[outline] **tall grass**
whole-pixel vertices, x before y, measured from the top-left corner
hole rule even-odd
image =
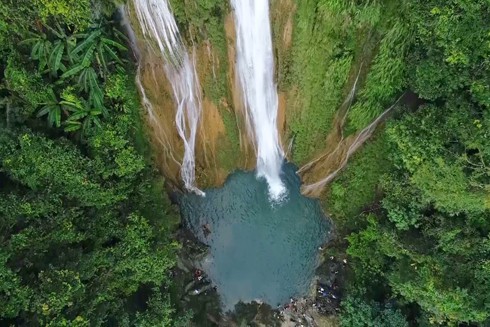
[[[380,43],[379,50],[370,69],[366,82],[360,93],[357,101],[349,113],[349,130],[352,131],[361,129],[367,125],[383,112],[386,106],[392,102],[403,89],[405,82],[404,78],[405,74],[405,51],[406,53],[409,37],[409,29],[400,22],[395,22],[383,37]]]

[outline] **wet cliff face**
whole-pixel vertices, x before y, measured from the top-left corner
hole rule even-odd
[[[271,18],[279,99],[278,129],[287,158],[299,167],[304,184],[303,193],[317,197],[355,150],[368,138],[362,131],[391,104],[402,86],[398,79],[402,72],[398,61],[405,49],[399,45],[405,27],[397,25],[396,21],[382,20],[379,3],[357,8],[355,4],[338,4],[328,1],[271,0]],[[194,53],[202,91],[203,116],[200,123],[196,149],[196,174],[198,186],[202,188],[221,185],[229,173],[236,169],[252,169],[255,165],[254,146],[244,126],[244,110],[235,70],[235,30],[230,5],[222,0],[172,0],[170,2],[181,32],[186,41],[189,51]],[[139,38],[138,44],[141,51],[141,83],[157,115],[148,119],[158,165],[169,181],[180,186],[179,166],[183,153],[183,146],[174,124],[175,108],[169,83],[166,79],[161,62],[151,45]],[[130,18],[133,26],[139,35],[134,17]]]
[[[199,187],[204,188],[222,184],[229,173],[237,168],[252,169],[255,163],[253,146],[245,132],[240,94],[235,81],[234,59],[235,55],[235,38],[233,21],[227,5],[219,4],[206,7],[199,1],[186,1],[186,4],[176,1],[171,2],[172,8],[189,51],[195,58],[197,72],[201,83],[203,116],[200,121],[196,144],[196,176]],[[142,98],[146,97],[151,105],[154,114],[147,112],[146,116],[158,168],[174,186],[180,187],[180,165],[183,155],[184,147],[175,127],[175,102],[172,95],[171,81],[168,81],[164,72],[163,61],[153,43],[144,40],[133,10],[130,3],[127,9],[130,22],[136,34],[137,46],[140,54],[139,63],[139,81],[142,87],[141,94]]]

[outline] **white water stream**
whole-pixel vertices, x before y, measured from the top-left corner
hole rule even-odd
[[[397,99],[395,103],[383,112],[372,122],[357,134],[357,136],[349,147],[342,161],[337,169],[319,181],[314,183],[302,186],[302,193],[306,195],[310,195],[315,193],[316,191],[320,191],[337,176],[340,171],[347,165],[348,161],[353,154],[371,137],[375,130],[378,125],[385,120],[386,116],[392,111],[403,97],[403,95]]]
[[[269,0],[230,0],[234,10],[237,39],[237,69],[246,109],[246,120],[249,134],[254,141],[257,153],[257,176],[266,178],[269,188],[269,194],[272,200],[278,201],[285,195],[286,189],[281,179],[281,169],[284,158],[284,154],[279,141],[277,126],[278,100],[277,89],[274,79],[274,65],[269,13]]]
[[[198,123],[202,112],[200,86],[193,59],[187,52],[179,33],[177,25],[167,0],[133,0],[134,9],[144,37],[150,44],[156,43],[164,61],[165,73],[172,86],[175,100],[177,105],[175,121],[178,132],[184,144],[184,153],[181,168],[181,174],[185,188],[203,196],[205,194],[195,186],[195,145]]]

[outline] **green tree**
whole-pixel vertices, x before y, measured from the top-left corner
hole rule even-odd
[[[404,315],[399,310],[395,309],[388,305],[384,307],[375,302],[371,303],[366,303],[359,299],[349,297],[342,302],[342,307],[341,326],[346,327],[408,327],[409,325]]]
[[[103,7],[101,14],[109,13],[108,17],[93,17],[88,1],[17,1],[5,0],[0,5],[0,39],[9,40],[7,45],[0,45],[0,67],[5,67],[0,84],[0,127],[0,324],[34,326],[155,326],[155,321],[170,327],[174,324],[175,311],[169,300],[169,272],[174,265],[178,244],[172,240],[170,226],[176,219],[176,214],[165,197],[161,178],[156,176],[147,157],[138,98],[129,69],[119,57],[125,47],[115,41],[114,24],[108,19],[115,9],[110,1],[94,1],[94,5]],[[52,127],[47,126],[37,117],[47,115]],[[66,73],[81,65],[82,69],[71,75]],[[100,25],[108,28],[89,28]],[[6,23],[13,28],[4,29]]]

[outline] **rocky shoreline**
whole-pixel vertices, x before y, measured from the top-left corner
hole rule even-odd
[[[190,309],[194,312],[194,321],[199,327],[212,326],[239,326],[243,323],[253,326],[297,327],[301,326],[310,327],[336,326],[336,315],[340,309],[340,300],[342,296],[342,277],[348,263],[345,259],[327,255],[328,249],[319,248],[322,252],[322,261],[317,270],[316,276],[311,285],[308,296],[299,298],[291,298],[289,302],[274,309],[269,305],[258,300],[251,303],[238,303],[233,312],[223,312],[220,303],[218,290],[200,269],[199,262],[207,253],[207,247],[196,239],[191,232],[182,227],[178,230],[177,237],[182,245],[176,267],[172,272],[173,278],[177,281],[174,294],[180,304],[179,309],[183,312]]]

